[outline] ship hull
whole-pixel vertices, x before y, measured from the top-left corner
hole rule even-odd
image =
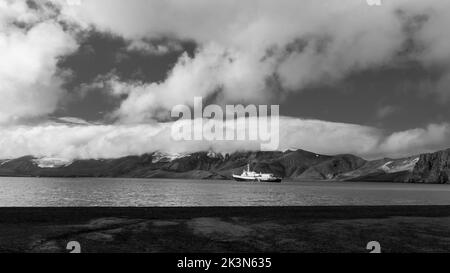
[[[272,178],[268,179],[262,178],[244,177],[236,175],[233,175],[233,179],[240,182],[258,182],[275,183],[280,183],[282,179],[280,178]]]

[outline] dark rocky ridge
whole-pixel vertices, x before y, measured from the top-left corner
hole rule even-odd
[[[291,180],[322,180],[355,181],[398,182],[434,183],[449,183],[450,167],[450,150],[399,159],[392,159],[386,158],[378,160],[368,161],[356,156],[348,154],[331,156],[318,154],[302,150],[279,152],[249,152],[238,152],[223,155],[210,152],[200,152],[174,157],[160,153],[145,154],[140,156],[130,156],[114,159],[102,159],[78,160],[65,164],[48,167],[40,165],[38,159],[30,156],[9,160],[0,161],[0,176],[67,177],[119,177],[142,178],[180,178],[203,179],[230,179],[233,173],[240,173],[247,163],[251,164],[253,170],[264,172],[270,172]]]
[[[415,166],[410,179],[412,182],[433,183],[449,183],[450,171],[450,149],[445,150],[434,153],[420,155],[420,158],[418,162]]]

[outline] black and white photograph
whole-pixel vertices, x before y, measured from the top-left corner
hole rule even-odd
[[[269,255],[312,253],[442,253],[450,253],[450,0],[62,0],[0,0],[0,253],[82,253],[156,253],[178,254],[169,267],[188,270],[212,271],[221,267],[244,270],[269,269],[277,264]]]

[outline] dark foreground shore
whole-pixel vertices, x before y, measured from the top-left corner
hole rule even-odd
[[[210,207],[176,208],[135,208],[128,207],[110,208],[100,207],[78,208],[0,208],[0,252],[69,252],[66,248],[68,241],[76,241],[80,243],[82,252],[370,252],[366,248],[368,241],[379,241],[382,252],[450,252],[450,206],[379,206],[367,207],[353,206],[351,207]]]

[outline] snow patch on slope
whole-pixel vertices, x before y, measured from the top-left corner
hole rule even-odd
[[[394,161],[389,161],[387,162],[383,165],[380,167],[378,168],[386,172],[389,172],[391,170],[390,166],[393,162]]]
[[[0,166],[1,166],[11,161],[12,160],[0,160]]]
[[[56,158],[44,157],[42,158],[38,158],[33,160],[33,163],[37,165],[40,168],[54,168],[65,167],[69,166],[74,162],[71,160],[60,158]]]
[[[405,171],[412,171],[415,166],[419,160],[419,156],[415,158],[410,158],[402,160],[396,161],[389,161],[380,167],[378,168],[388,173],[393,173]]]
[[[152,163],[165,162],[170,162],[176,159],[181,158],[188,156],[188,154],[176,153],[170,153],[156,152],[152,154]]]

